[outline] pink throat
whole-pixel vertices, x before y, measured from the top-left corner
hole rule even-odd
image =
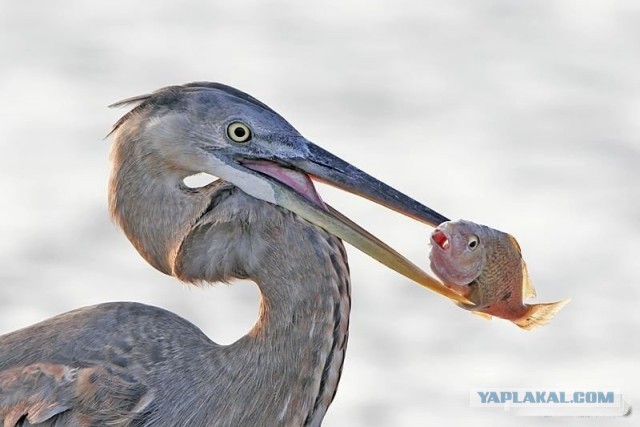
[[[318,194],[309,175],[293,169],[286,168],[274,162],[259,160],[247,160],[242,162],[242,165],[250,169],[269,176],[284,184],[292,189],[297,193],[314,204],[318,206],[326,209],[326,205]]]

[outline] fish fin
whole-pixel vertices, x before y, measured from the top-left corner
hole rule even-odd
[[[478,308],[477,306],[473,305],[456,302],[455,304],[477,316],[481,317],[487,320],[491,320],[493,316],[483,312],[477,310]]]
[[[471,311],[471,313],[487,320],[491,320],[493,317],[493,316],[483,312],[477,311]]]
[[[530,280],[526,263],[522,257],[522,251],[520,246],[516,239],[511,235],[507,233],[507,238],[516,250],[520,257],[521,262],[522,284],[522,294],[523,300],[536,297],[536,292]]]
[[[535,327],[547,325],[558,311],[571,301],[569,299],[551,303],[543,303],[528,305],[527,315],[512,321],[518,326],[523,329],[530,330],[534,329]]]
[[[519,244],[515,238],[511,235],[507,233],[503,233],[507,235],[507,239],[510,241],[520,255],[522,253],[521,248]]]
[[[524,300],[536,297],[536,292],[530,280],[526,264],[524,260],[521,260],[522,268],[522,284],[523,294],[522,296]]]
[[[470,286],[468,285],[459,285],[451,283],[444,283],[445,286],[450,289],[457,293],[465,298],[468,298],[472,290]]]
[[[454,301],[455,305],[456,305],[461,308],[469,311],[473,309],[476,306],[472,304],[467,304],[460,302]]]

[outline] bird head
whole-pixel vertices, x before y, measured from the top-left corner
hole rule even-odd
[[[414,281],[455,301],[468,302],[375,237],[324,202],[316,190],[313,181],[320,181],[363,197],[434,227],[448,219],[444,216],[407,196],[309,141],[275,111],[246,93],[222,84],[202,82],[164,88],[153,93],[120,101],[112,106],[138,105],[113,126],[116,141],[143,139],[150,146],[146,148],[159,158],[158,173],[169,173],[179,180],[191,175],[204,172],[233,184],[251,196],[282,207],[321,227]]]

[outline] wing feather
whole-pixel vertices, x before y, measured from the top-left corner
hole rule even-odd
[[[29,365],[0,371],[0,419],[5,427],[25,425],[55,425],[58,418],[65,417],[65,424],[82,426],[97,425],[126,426],[146,410],[153,401],[153,394],[148,388],[129,373],[99,366],[92,366],[80,368],[60,364],[42,363],[36,363]]]

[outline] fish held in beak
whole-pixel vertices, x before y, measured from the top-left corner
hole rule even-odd
[[[431,269],[442,280],[446,286],[472,301],[476,305],[457,304],[461,307],[487,318],[494,316],[509,320],[521,328],[528,330],[548,324],[558,311],[567,304],[569,300],[547,303],[528,304],[523,300],[537,296],[529,278],[525,261],[523,260],[520,247],[515,238],[508,234],[488,227],[463,220],[444,222],[431,235],[432,248],[430,253]]]

